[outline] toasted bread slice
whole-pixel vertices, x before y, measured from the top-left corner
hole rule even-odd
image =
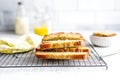
[[[90,53],[90,48],[86,47],[82,47],[81,46],[77,47],[73,47],[63,48],[49,49],[43,50],[40,48],[36,48],[36,51],[49,52],[86,52]]]
[[[44,52],[38,51],[36,52],[36,56],[37,58],[50,59],[80,59],[81,60],[88,59],[89,55],[87,52]]]
[[[41,50],[53,49],[58,48],[64,48],[71,47],[84,46],[86,45],[86,42],[82,40],[60,40],[56,41],[48,41],[44,42],[41,44],[40,45]]]
[[[59,33],[54,33],[46,35],[43,37],[42,41],[49,41],[62,40],[84,40],[85,42],[85,40],[81,34],[79,33],[75,33],[69,32],[71,33],[58,32]]]
[[[67,49],[63,48],[61,48],[46,50],[41,50],[40,48],[36,48],[36,56],[39,58],[52,59],[87,59],[90,55],[90,49],[87,47],[76,47],[72,48],[65,48]]]

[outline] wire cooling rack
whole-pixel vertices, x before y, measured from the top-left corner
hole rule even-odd
[[[0,68],[11,68],[15,67],[13,68],[28,67],[105,67],[103,68],[107,69],[107,65],[105,61],[101,58],[97,52],[91,44],[88,44],[88,45],[91,49],[91,56],[86,60],[59,60],[43,59],[39,59],[35,57],[34,51],[26,52],[28,53],[22,53],[9,55],[0,53]]]

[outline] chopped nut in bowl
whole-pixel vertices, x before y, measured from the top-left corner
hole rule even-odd
[[[98,32],[99,31],[95,32],[90,36],[90,39],[93,45],[97,46],[106,47],[111,46],[113,43],[114,45],[114,43],[116,39],[116,33],[109,31],[100,31]]]

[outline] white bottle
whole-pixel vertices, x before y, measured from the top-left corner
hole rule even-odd
[[[29,22],[28,18],[26,14],[26,11],[24,5],[20,2],[18,2],[17,12],[15,24],[15,33],[17,34],[21,34],[19,35],[25,34],[29,32]]]

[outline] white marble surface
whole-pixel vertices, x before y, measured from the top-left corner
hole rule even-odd
[[[120,47],[116,46],[111,46],[113,47],[103,48],[97,47],[96,49],[103,58],[107,64],[108,66],[108,70],[99,69],[93,68],[87,68],[89,69],[83,68],[58,68],[60,67],[56,68],[48,68],[50,67],[46,68],[42,67],[41,69],[41,67],[35,68],[0,68],[0,80],[78,80],[82,79],[87,80],[93,79],[91,80],[103,80],[107,79],[108,80],[108,79],[113,80],[111,79],[118,80],[120,79],[119,75],[120,69],[120,55],[119,53],[111,56],[105,57],[105,55],[106,55],[118,52],[120,48]],[[12,33],[6,33],[0,32],[0,38],[3,37],[8,37],[15,38],[20,37]],[[83,31],[85,32],[80,32],[88,39],[89,39],[89,35],[92,34],[92,31],[90,32]],[[120,43],[118,39],[118,42],[115,42],[119,44]],[[119,37],[119,32],[118,35]]]

